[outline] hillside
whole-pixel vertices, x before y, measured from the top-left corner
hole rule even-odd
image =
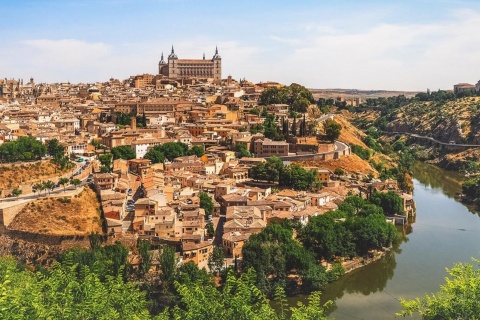
[[[379,173],[374,169],[368,161],[363,159],[352,153],[350,156],[342,157],[338,159],[323,161],[299,161],[298,164],[308,167],[317,167],[331,170],[332,172],[338,168],[343,170],[348,173],[356,174],[360,173],[366,176],[371,175],[378,178]],[[338,123],[343,127],[339,139],[340,140],[351,145],[357,145],[369,150],[374,153],[362,140],[365,136],[365,134],[347,120],[347,115],[343,114],[335,114],[334,121]],[[380,155],[377,153],[371,158],[377,162],[383,162],[387,164],[388,167],[391,162],[391,159],[384,155]]]
[[[399,108],[391,115],[391,120],[387,126],[387,131],[412,132],[424,135],[430,135],[438,140],[446,142],[453,141],[458,143],[465,142],[480,144],[480,116],[478,112],[480,109],[480,97],[473,97],[469,98],[458,99],[454,101],[438,102],[435,101],[423,102],[416,101]]]
[[[101,228],[100,205],[94,192],[90,188],[85,188],[79,195],[72,198],[47,198],[34,201],[27,205],[15,218],[9,226],[9,229],[52,235],[86,235],[96,231],[102,232]]]
[[[20,184],[34,183],[51,178],[55,178],[69,171],[68,169],[62,170],[56,165],[49,161],[39,161],[32,163],[10,164],[0,164],[0,189],[11,188],[16,187]]]

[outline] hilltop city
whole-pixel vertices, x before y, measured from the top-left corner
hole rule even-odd
[[[222,78],[222,60],[217,47],[210,59],[180,59],[172,47],[166,62],[162,52],[157,75],[144,74],[92,84],[38,83],[32,77],[29,81],[0,79],[0,141],[3,145],[0,154],[1,162],[38,163],[53,161],[58,168],[53,173],[44,168],[2,181],[0,212],[2,232],[8,235],[28,232],[54,238],[61,245],[61,236],[87,235],[94,230],[106,234],[110,238],[128,240],[146,239],[157,245],[166,244],[175,247],[181,263],[193,261],[201,268],[209,268],[208,262],[216,246],[222,248],[227,266],[242,258],[242,246],[251,235],[260,232],[273,221],[291,220],[306,226],[310,218],[336,209],[348,195],[377,191],[396,193],[402,200],[402,210],[397,217],[386,218],[392,223],[405,223],[407,217],[415,214],[410,190],[398,186],[394,179],[376,179],[375,173],[358,170],[345,160],[354,157],[348,139],[342,139],[348,124],[344,118],[322,110],[322,104],[359,106],[361,99],[314,99],[310,91],[300,85],[287,86],[274,82],[253,83],[244,79]],[[101,210],[101,217],[95,217],[72,231],[57,216],[37,227],[33,221],[42,221],[32,210],[26,211],[30,204],[49,197],[64,199],[80,197],[81,191],[89,186],[96,192]],[[274,103],[278,97],[289,92],[292,98],[284,103]],[[28,148],[34,144],[29,138],[44,146],[38,154]],[[471,90],[472,86],[461,84],[457,90]]]

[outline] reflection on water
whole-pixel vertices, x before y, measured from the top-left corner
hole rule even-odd
[[[478,216],[470,214],[468,209],[454,198],[461,190],[462,177],[458,174],[445,171],[429,165],[418,163],[414,167],[414,200],[416,201],[417,215],[414,223],[399,231],[401,239],[385,257],[359,269],[326,286],[322,297],[324,301],[331,300],[336,303],[330,312],[330,317],[340,320],[345,319],[395,319],[395,312],[400,311],[399,297],[410,299],[438,291],[446,276],[445,268],[450,267],[457,262],[470,262],[472,257],[480,257],[480,220]],[[293,306],[298,300],[305,300],[304,295],[288,299]]]
[[[420,162],[416,162],[412,168],[413,176],[421,183],[423,187],[428,187],[433,189],[437,189],[444,194],[450,198],[453,198],[461,192],[461,184],[464,179],[462,175],[456,172],[446,171],[434,166]]]

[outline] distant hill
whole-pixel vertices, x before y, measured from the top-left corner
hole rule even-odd
[[[313,95],[315,99],[321,98],[335,98],[340,96],[345,99],[359,97],[363,100],[369,98],[389,97],[401,95],[405,95],[407,97],[412,97],[416,95],[419,91],[400,91],[378,90],[370,90],[348,89],[342,89],[338,88],[328,89],[317,89],[309,88]]]

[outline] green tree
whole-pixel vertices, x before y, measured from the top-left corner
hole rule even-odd
[[[158,163],[162,163],[165,161],[165,157],[164,153],[154,148],[152,148],[144,155],[144,159],[146,159],[151,160],[153,164]]]
[[[30,161],[34,160],[38,160],[46,154],[46,146],[44,145],[33,137],[29,136],[23,136],[16,139],[18,140],[6,142],[0,145],[0,161],[3,162]]]
[[[392,191],[385,192],[387,193],[381,192],[377,192],[373,193],[370,199],[370,202],[376,205],[381,207],[386,215],[403,214],[403,200],[396,192]]]
[[[200,208],[202,208],[205,210],[205,214],[208,215],[212,215],[214,209],[214,205],[212,199],[206,192],[200,191],[198,195],[198,196],[200,199]]]
[[[122,159],[127,160],[135,159],[135,153],[133,149],[129,146],[123,145],[125,146],[120,146],[112,148],[111,151],[114,160],[118,159]]]
[[[141,276],[145,276],[149,271],[151,267],[152,261],[152,257],[150,252],[151,248],[150,241],[146,240],[139,240],[137,244],[138,249],[141,257],[141,260],[139,268],[140,274]]]
[[[50,180],[46,180],[48,181],[43,182],[46,190],[50,193],[53,189],[55,185],[56,184],[52,181]]]
[[[446,279],[446,283],[442,285],[439,292],[434,295],[426,295],[422,298],[417,298],[413,300],[407,300],[401,299],[401,303],[403,308],[402,312],[398,313],[399,316],[411,316],[417,313],[425,320],[448,319],[472,319],[470,320],[480,319],[480,305],[477,300],[480,295],[480,272],[478,268],[479,260],[474,259],[474,262],[478,265],[458,263],[452,268],[447,270],[450,277]]]
[[[299,98],[294,101],[292,105],[292,109],[297,112],[301,113],[305,113],[307,110],[310,104],[310,102],[308,99],[304,98]]]
[[[102,319],[131,319],[140,318],[145,319],[149,317],[149,313],[146,304],[145,294],[139,290],[138,286],[132,282],[124,282],[121,276],[102,279],[91,267],[84,266],[79,273],[76,265],[69,259],[62,263],[55,262],[51,269],[36,273],[24,270],[11,258],[0,258],[0,290],[3,294],[0,300],[0,312],[3,319]],[[106,295],[110,299],[105,299]]]
[[[75,188],[81,184],[81,180],[79,179],[72,179],[71,181],[70,179],[70,184],[75,186]]]
[[[252,154],[247,150],[246,146],[242,144],[236,143],[234,146],[233,151],[234,151],[239,154],[238,158],[248,157],[252,157]]]
[[[324,128],[325,134],[328,140],[332,141],[332,142],[340,137],[341,132],[342,128],[340,124],[331,119],[327,119],[324,123]]]
[[[104,167],[106,172],[111,172],[112,168],[112,162],[113,156],[111,153],[107,153],[105,154],[99,155],[99,160],[102,166],[103,167]]]
[[[214,246],[213,249],[208,258],[208,267],[210,271],[210,272],[219,273],[221,270],[225,268],[225,255],[223,250],[222,247],[218,246]]]
[[[204,148],[202,146],[196,145],[187,151],[187,155],[195,155],[200,158],[201,157],[204,155]]]
[[[22,190],[17,188],[14,188],[12,191],[12,195],[16,197],[17,197],[22,194]]]
[[[175,254],[175,248],[168,246],[163,246],[160,250],[161,252],[159,256],[160,267],[162,272],[161,278],[166,289],[172,288],[174,283],[175,277],[175,273],[177,265],[177,260]]]
[[[65,193],[65,186],[69,183],[69,179],[65,177],[63,177],[59,179],[58,184],[63,186],[64,191]]]

